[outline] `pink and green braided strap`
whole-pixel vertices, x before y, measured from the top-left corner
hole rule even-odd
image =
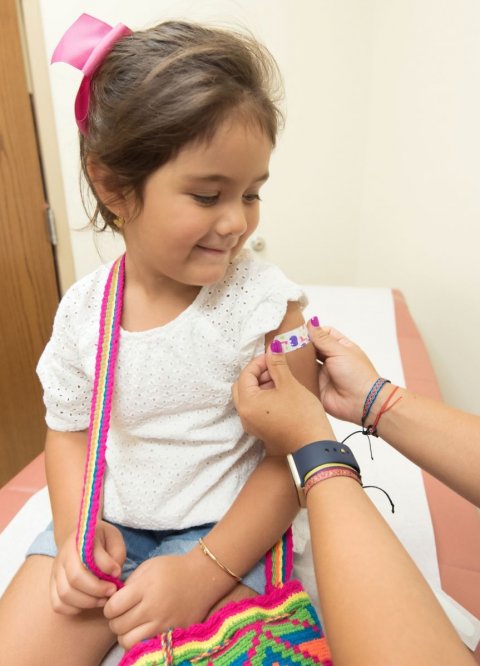
[[[106,463],[105,459],[112,401],[115,367],[119,343],[125,269],[125,254],[112,265],[105,287],[101,309],[99,332],[93,392],[92,398],[82,501],[77,529],[77,547],[82,563],[100,579],[111,581],[119,587],[123,585],[122,581],[103,572],[97,565],[94,559],[94,550],[95,530],[100,509],[101,492]]]

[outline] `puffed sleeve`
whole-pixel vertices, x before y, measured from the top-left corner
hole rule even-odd
[[[240,362],[242,366],[249,362],[253,357],[263,352],[265,343],[265,335],[279,327],[286,313],[288,302],[298,302],[302,309],[307,305],[308,301],[304,291],[296,284],[286,277],[284,273],[276,266],[264,263],[256,262],[252,265],[249,277],[246,281],[243,289],[248,299],[248,311],[243,319],[240,340]]]
[[[88,317],[84,311],[86,297],[82,292],[82,285],[78,282],[65,295],[59,305],[55,318],[51,337],[37,365],[37,372],[43,388],[46,411],[46,422],[49,428],[60,431],[80,431],[88,428],[92,385],[92,377],[89,371],[89,359],[83,359],[79,341],[87,335]],[[95,355],[95,347],[91,352]],[[95,344],[94,337],[91,342]]]

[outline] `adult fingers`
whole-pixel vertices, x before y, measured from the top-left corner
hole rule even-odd
[[[276,388],[279,389],[296,381],[292,374],[287,362],[286,353],[273,351],[271,346],[266,355],[266,360],[270,376]]]
[[[273,383],[269,372],[267,368],[264,372],[262,372],[259,378],[259,384],[261,388],[273,388]]]
[[[238,409],[240,402],[255,396],[260,389],[260,384],[261,378],[267,369],[265,355],[263,354],[256,357],[251,361],[247,365],[243,370],[232,388],[232,393],[235,405]]]
[[[345,348],[357,346],[339,331],[330,327],[320,327],[314,326],[310,320],[308,323],[309,337],[316,349],[318,358],[323,361],[330,357],[340,355],[345,353]]]

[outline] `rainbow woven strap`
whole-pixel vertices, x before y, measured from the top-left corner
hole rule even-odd
[[[113,582],[120,588],[123,584],[120,580],[105,573],[96,565],[94,558],[94,548],[95,530],[100,507],[100,499],[105,466],[106,445],[109,427],[114,378],[115,365],[118,351],[125,268],[125,256],[122,256],[113,264],[106,283],[102,302],[93,393],[91,406],[90,421],[82,500],[77,531],[77,547],[82,563],[99,578]]]
[[[289,581],[293,564],[291,528],[266,556],[266,571],[267,581],[266,594],[238,602],[231,602],[202,623],[193,625],[185,629],[178,628],[137,644],[125,654],[118,666],[264,666],[333,665],[329,649],[317,615],[306,592],[299,581]]]
[[[317,614],[300,582],[290,579],[294,562],[291,528],[266,556],[265,570],[267,583],[264,595],[230,603],[202,623],[185,628],[178,628],[137,644],[123,656],[120,666],[191,666],[292,666],[297,664],[332,666],[330,654]],[[77,536],[77,546],[83,564],[99,578],[114,582],[119,588],[123,585],[122,581],[106,574],[96,564],[94,558],[95,530],[100,509],[100,499],[105,467],[105,459],[113,390],[115,365],[118,352],[125,269],[125,256],[114,263],[107,279],[102,303],[84,482],[84,487]]]

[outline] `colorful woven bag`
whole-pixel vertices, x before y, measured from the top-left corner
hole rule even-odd
[[[231,602],[203,622],[186,628],[176,628],[156,637],[140,642],[127,652],[120,662],[120,666],[241,666],[272,666],[315,665],[332,666],[331,656],[317,614],[300,582],[290,579],[293,565],[293,548],[291,528],[267,555],[265,564],[266,582],[265,594],[237,602]],[[105,465],[106,440],[108,434],[116,357],[118,352],[125,265],[124,255],[114,263],[108,277],[103,296],[91,413],[83,496],[77,534],[77,546],[83,564],[99,578],[113,582],[120,588],[123,582],[102,572],[96,564],[93,557],[95,529],[100,507],[100,498]]]

